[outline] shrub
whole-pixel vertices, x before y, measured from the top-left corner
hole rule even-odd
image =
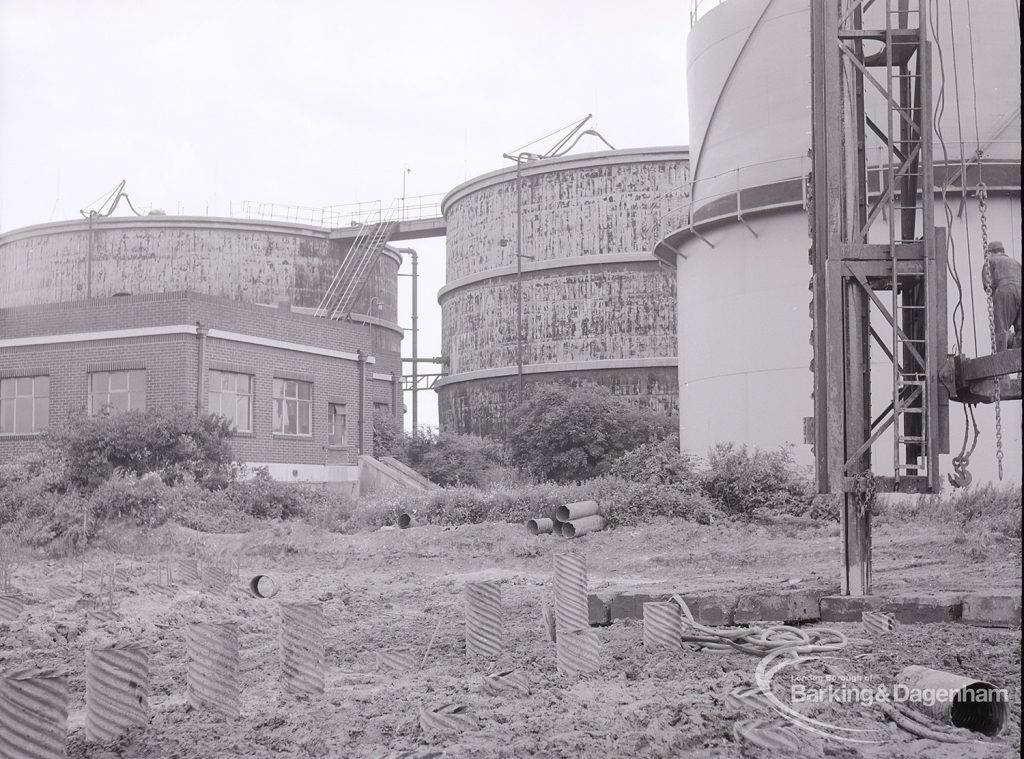
[[[421,474],[442,487],[466,485],[481,486],[488,481],[490,471],[501,466],[502,450],[500,444],[476,436],[439,433],[430,428],[421,428],[408,437],[405,454],[407,464]]]
[[[745,445],[737,447],[731,443],[719,443],[709,451],[707,465],[701,479],[705,493],[720,504],[727,513],[750,516],[758,509],[799,514],[808,513],[814,500],[814,491],[809,474],[799,469],[794,462],[789,447],[766,451],[758,448],[750,449]]]
[[[624,453],[646,443],[662,440],[672,432],[675,427],[671,416],[633,404],[614,395],[607,389],[591,382],[575,387],[564,384],[548,384],[535,387],[530,397],[514,411],[515,422],[509,434],[508,444],[512,461],[538,478],[564,482],[585,480],[607,471],[613,461]]]
[[[680,452],[678,435],[671,435],[663,440],[644,444],[624,454],[613,462],[609,468],[609,473],[632,482],[642,483],[683,485],[692,489],[699,487],[698,459],[691,454]]]
[[[388,455],[404,460],[405,456],[405,435],[399,424],[391,414],[373,414],[373,456],[378,459]]]
[[[166,484],[174,484],[188,477],[199,481],[220,476],[231,467],[233,456],[227,440],[231,434],[229,422],[221,417],[198,416],[188,409],[162,410],[154,409],[91,417],[83,415],[74,418],[65,426],[53,428],[46,438],[51,451],[65,462],[68,484],[89,490],[94,489],[118,470],[138,476],[153,472],[157,473]]]

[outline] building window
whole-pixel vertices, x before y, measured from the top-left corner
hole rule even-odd
[[[133,410],[144,410],[146,406],[145,389],[145,370],[125,370],[124,371],[94,372],[89,375],[89,414],[95,415]]]
[[[246,374],[211,370],[208,397],[208,410],[210,414],[223,416],[231,422],[234,430],[238,432],[252,432],[253,376]]]
[[[274,409],[273,430],[276,434],[311,436],[311,426],[312,412],[311,395],[312,383],[300,381],[274,378],[273,383],[273,393]]]
[[[44,376],[8,378],[0,380],[0,434],[30,434],[43,431],[48,427],[49,405],[49,376]]]
[[[329,403],[328,406],[328,444],[331,446],[347,446],[347,427],[346,406],[342,404]]]

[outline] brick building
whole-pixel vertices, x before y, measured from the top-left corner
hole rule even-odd
[[[401,424],[400,354],[397,350],[381,350],[370,325],[351,321],[334,321],[295,312],[287,305],[268,307],[187,291],[79,300],[65,303],[0,308],[0,461],[24,452],[38,444],[42,432],[78,413],[94,414],[119,409],[184,407],[229,418],[237,429],[231,444],[239,461],[252,466],[266,466],[278,480],[355,481],[358,454],[372,451],[372,414],[393,414]]]

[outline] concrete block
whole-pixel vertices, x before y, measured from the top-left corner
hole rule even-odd
[[[589,622],[591,626],[597,625],[601,626],[610,624],[611,620],[610,601],[618,595],[616,594],[598,594],[592,593],[588,595],[588,604]]]
[[[893,612],[899,622],[905,624],[947,622],[959,620],[962,616],[963,606],[962,596],[955,594],[924,594],[920,595],[901,595],[886,597],[881,609],[883,611]]]
[[[626,590],[621,592],[611,599],[609,603],[610,621],[622,619],[632,619],[643,620],[643,604],[648,602],[663,601],[670,599],[671,593],[652,593]]]
[[[966,624],[987,627],[1020,628],[1022,619],[1022,599],[1019,593],[1015,595],[1002,595],[972,594],[964,597],[961,621]]]
[[[806,588],[784,592],[788,599],[788,611],[787,622],[806,622],[817,621],[821,619],[820,602],[823,596],[832,596],[839,591],[839,587],[833,586],[826,588],[820,587]]]
[[[789,612],[789,602],[785,595],[781,593],[765,592],[743,593],[738,598],[734,615],[734,624],[744,624],[762,621],[785,621]]]
[[[725,594],[710,594],[703,595],[696,599],[696,604],[691,604],[689,596],[684,598],[699,623],[708,626],[729,626],[734,624],[734,613],[737,607],[737,597]]]
[[[881,596],[856,596],[828,595],[819,599],[819,617],[822,622],[861,622],[863,611],[880,611],[885,602]]]

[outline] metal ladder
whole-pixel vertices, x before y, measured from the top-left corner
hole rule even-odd
[[[335,320],[349,317],[351,310],[366,284],[368,273],[390,239],[397,210],[397,205],[392,205],[380,221],[364,223],[331,282],[315,313]]]
[[[906,34],[911,16],[921,23],[920,5],[907,0],[898,0],[898,9],[893,9],[891,0],[886,0],[886,114],[889,135],[901,134],[899,153],[892,137],[887,142],[888,158],[886,170],[887,194],[886,213],[891,272],[891,328],[893,439],[893,472],[897,487],[902,476],[929,476],[929,397],[932,392],[928,378],[928,361],[925,319],[929,317],[927,302],[935,296],[929,290],[925,269],[917,269],[896,257],[900,246],[912,244],[915,240],[905,238],[901,227],[905,214],[923,214],[923,201],[918,198],[930,192],[923,169],[925,144],[924,137],[915,124],[908,123],[905,113],[894,107],[897,89],[903,89],[903,103],[915,83],[918,73],[911,73],[904,61],[894,66],[894,51],[900,44],[908,44]]]

